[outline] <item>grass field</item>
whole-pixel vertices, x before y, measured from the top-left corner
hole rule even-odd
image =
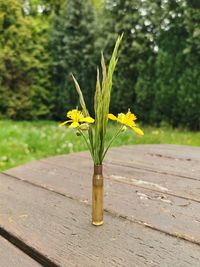
[[[86,150],[87,148],[81,137],[77,137],[71,129],[62,128],[58,127],[58,123],[50,121],[20,122],[6,121],[0,121],[0,170],[4,170],[33,160],[56,155],[79,151]],[[200,132],[190,132],[186,130],[177,129],[173,129],[169,127],[164,127],[158,128],[147,126],[142,128],[146,134],[142,137],[138,137],[130,130],[128,130],[118,138],[113,145],[116,146],[132,144],[179,144],[195,146],[200,146]],[[111,125],[108,130],[108,138],[110,138],[116,129],[116,126]]]

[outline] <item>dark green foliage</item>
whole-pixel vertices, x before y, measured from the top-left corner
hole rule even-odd
[[[160,24],[160,29],[157,25],[158,33],[155,42],[158,48],[158,52],[154,55],[150,56],[149,60],[151,64],[148,63],[139,74],[138,80],[136,85],[137,97],[137,107],[141,113],[143,108],[147,113],[144,117],[147,122],[153,122],[158,123],[165,121],[174,126],[180,125],[194,129],[200,129],[200,87],[199,76],[200,48],[200,34],[199,30],[200,20],[200,9],[194,9],[187,6],[185,1],[173,2],[168,1],[163,7]]]
[[[120,53],[123,56],[119,56],[120,64],[117,66],[115,78],[113,82],[113,91],[111,99],[111,111],[114,113],[127,111],[127,109],[132,107],[135,100],[135,96],[134,87],[137,77],[137,72],[136,65],[138,57],[138,53],[142,52],[142,48],[140,45],[139,41],[137,42],[134,37],[133,29],[136,24],[138,17],[138,9],[134,6],[132,1],[125,1],[119,0],[117,1],[107,1],[105,8],[104,15],[105,29],[103,34],[104,36],[102,44],[106,40],[104,44],[106,53],[106,57],[108,58],[108,53],[112,51],[113,44],[116,36],[124,32],[124,36]]]
[[[55,106],[54,111],[54,116],[59,119],[63,118],[66,111],[75,107],[78,105],[78,97],[74,92],[74,85],[72,81],[71,72],[75,76],[79,83],[85,97],[86,102],[91,112],[91,108],[93,99],[92,98],[95,86],[96,71],[94,42],[95,40],[94,15],[91,0],[84,1],[80,0],[67,0],[59,15],[53,18],[52,43],[51,41],[52,51],[52,76],[54,89],[53,102]]]
[[[154,85],[155,81],[155,56],[151,56],[145,61],[145,65],[143,61],[142,61],[138,63],[138,77],[137,82],[135,86],[135,90],[137,98],[136,101],[135,106],[135,110],[137,114],[139,114],[141,120],[146,123],[150,123],[155,122],[155,116],[153,119],[153,113],[152,108],[155,96],[155,89]]]
[[[33,18],[28,15],[24,16],[23,1],[18,1],[12,0],[4,1],[0,0],[0,33],[1,37],[0,42],[0,96],[0,116],[16,119],[30,119],[43,118],[47,117],[49,112],[48,105],[48,56],[45,49],[47,45],[46,36],[48,25],[42,20],[33,20]]]
[[[160,124],[164,121],[174,126],[183,126],[196,130],[200,130],[200,6],[199,1],[193,0],[99,0],[5,0],[0,0],[0,117],[19,119],[32,119],[43,118],[62,119],[67,110],[74,107],[78,104],[78,97],[74,92],[74,86],[70,75],[71,71],[77,79],[85,96],[87,105],[92,113],[93,97],[95,88],[96,68],[100,61],[100,51],[104,49],[106,61],[110,57],[117,35],[124,32],[124,36],[114,80],[111,103],[111,109],[113,113],[124,112],[130,107],[146,123]]]
[[[122,43],[122,47],[120,51],[119,63],[116,72],[116,77],[114,80],[114,86],[111,104],[111,111],[115,113],[125,111],[129,108],[136,110],[138,114],[144,118],[149,116],[143,113],[150,108],[150,103],[144,106],[143,104],[144,112],[141,108],[141,105],[136,106],[136,92],[138,85],[138,78],[143,77],[139,83],[143,86],[149,87],[144,80],[143,74],[144,68],[150,74],[152,72],[152,64],[147,70],[147,62],[153,61],[150,59],[153,53],[152,48],[154,44],[154,37],[152,32],[156,31],[155,20],[151,15],[152,9],[157,9],[153,6],[139,0],[117,0],[113,1],[107,0],[105,7],[104,17],[106,32],[108,37],[106,45],[106,51],[109,51],[114,39],[115,39],[117,34],[124,32],[124,38]],[[146,79],[150,81],[151,77],[146,74]],[[144,14],[142,12],[144,9],[149,11]],[[143,98],[148,95],[139,95]],[[145,92],[149,95],[149,93]]]

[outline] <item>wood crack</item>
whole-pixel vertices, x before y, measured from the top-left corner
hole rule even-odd
[[[137,185],[127,181],[115,180],[117,182],[126,184],[147,190],[154,192],[162,192],[163,194],[163,191],[157,189],[149,188],[146,187],[138,184]],[[200,203],[200,200],[193,198],[180,195],[174,194],[168,191],[165,191],[164,193],[170,196],[173,196],[178,197],[182,199],[189,200],[199,203]],[[59,166],[65,169],[70,171],[70,170],[77,173],[83,173],[83,171],[80,172],[79,169],[76,170],[67,166],[68,167],[61,165],[57,164],[58,168]],[[42,160],[39,161],[43,164],[52,166],[52,164]],[[114,180],[108,176],[104,175],[104,177],[105,179]],[[108,163],[106,161],[105,165],[112,165],[116,166],[116,164]],[[132,168],[133,167],[123,165],[119,165],[123,167],[128,167]],[[26,182],[26,180],[15,177],[21,180]],[[89,173],[84,171],[84,173],[89,174]],[[9,175],[5,172],[2,172],[7,175]],[[171,175],[172,174],[166,173],[167,175]],[[176,176],[181,178],[181,176],[177,175]],[[200,181],[197,179],[193,179],[198,181]],[[33,183],[33,185],[38,185],[34,183]],[[137,169],[144,170],[140,168],[139,168]],[[32,184],[32,182],[28,182],[31,184]],[[62,193],[59,193],[58,191],[58,193],[62,195]],[[51,190],[49,187],[48,190]],[[44,185],[43,187],[45,188]],[[53,189],[52,191],[54,191]]]
[[[183,234],[176,233],[172,233],[154,226],[150,224],[140,220],[134,219],[136,218],[126,216],[112,210],[105,208],[104,211],[108,213],[110,216],[128,221],[132,223],[138,224],[151,229],[167,235],[172,237],[181,239],[186,241],[197,245],[200,246],[200,241],[195,240],[192,238]],[[62,196],[78,202],[79,204],[84,205],[90,207],[90,204],[75,197],[69,196],[67,194],[58,192],[58,191],[51,189],[49,191],[49,188],[42,185],[37,184],[23,179],[21,179],[12,175],[6,174],[8,173],[2,173],[5,175],[9,177],[10,178],[23,182],[32,186],[34,186]],[[0,228],[0,233],[3,237],[4,232],[5,234],[6,232],[9,239],[9,234],[4,230]],[[52,266],[53,267],[59,267],[56,265],[43,265],[46,267]],[[21,240],[16,239],[16,246],[17,244],[17,240],[18,240],[20,245]],[[15,238],[13,238],[14,240],[15,242]],[[23,250],[23,246],[21,246],[22,248]],[[26,250],[29,251],[29,249]],[[44,259],[46,259],[45,256]],[[12,236],[11,239],[12,241]],[[36,257],[37,259],[37,254]]]
[[[109,157],[109,160],[105,160],[105,164],[109,165],[109,164],[114,166],[118,165],[117,166],[127,167],[128,168],[141,170],[151,172],[165,175],[169,175],[173,176],[187,179],[192,180],[199,181],[199,179],[193,177],[180,174],[177,174],[160,170],[157,170],[149,168],[145,166],[143,167],[137,166],[133,164],[132,163],[132,167],[130,164],[124,164],[124,162],[118,161],[117,161],[111,157]],[[84,155],[84,156],[80,154],[79,157],[90,159],[89,158],[87,155]]]
[[[28,245],[19,238],[15,236],[9,232],[4,229],[5,228],[0,227],[0,235],[16,247],[22,251],[34,260],[40,264],[45,267],[60,267],[60,266],[54,263],[54,262],[47,258],[37,250],[34,248]]]
[[[180,198],[183,199],[187,200],[191,201],[190,200],[195,202],[200,203],[200,200],[192,198],[191,198],[184,196],[171,193],[167,191],[163,192],[164,191],[154,189],[152,188],[148,188],[144,186],[140,185],[136,185],[130,182],[123,180],[125,181],[119,180],[118,181],[118,182],[123,184],[127,184],[131,186],[140,188],[154,192],[161,193],[165,193],[163,194],[167,195]],[[104,177],[111,180],[114,180],[108,176]]]
[[[114,159],[113,162],[105,162],[106,164],[109,163],[110,165],[114,165],[114,166],[118,165],[123,167],[127,167],[132,169],[136,169],[143,170],[151,172],[160,174],[169,175],[182,178],[193,180],[199,181],[199,179],[188,176],[183,175],[179,174],[176,174],[163,171],[157,171],[154,169],[152,169],[145,167],[142,168],[137,166],[132,166],[125,164],[121,162],[117,163],[114,162]]]
[[[180,158],[176,157],[168,156],[157,153],[146,153],[146,155],[149,155],[155,157],[165,158],[174,160],[187,161],[192,161],[192,159],[191,158],[187,158],[183,159],[185,158]]]

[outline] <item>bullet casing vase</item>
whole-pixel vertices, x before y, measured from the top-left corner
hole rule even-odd
[[[104,194],[103,175],[103,169],[102,165],[95,165],[94,168],[93,180],[92,187],[92,224],[96,226],[99,226],[103,224],[103,200]]]

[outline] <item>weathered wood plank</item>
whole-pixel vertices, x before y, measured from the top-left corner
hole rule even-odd
[[[40,264],[36,262],[31,258],[17,248],[5,239],[1,237],[0,238],[0,266],[3,267],[37,267],[41,266]]]
[[[171,145],[137,145],[133,146],[128,146],[116,148],[112,148],[109,152],[105,160],[105,163],[119,166],[123,166],[144,171],[145,170],[150,172],[155,173],[174,176],[193,180],[200,180],[200,148],[195,147],[191,147]],[[90,158],[89,154],[84,153],[86,152],[80,152],[79,156]],[[72,156],[77,154],[73,153]],[[177,157],[175,155],[177,151]]]
[[[177,239],[161,233],[116,217],[106,214],[104,226],[97,228],[91,225],[88,220],[90,216],[90,207],[77,201],[73,200],[9,177],[1,173],[0,178],[1,210],[0,227],[8,231],[28,245],[41,253],[56,264],[60,266],[79,266],[83,267],[87,266],[131,266],[136,267],[175,266],[179,267],[198,266],[200,259],[200,247],[180,239]]]
[[[106,167],[106,173],[108,178],[111,179],[119,180],[119,181],[137,185],[138,186],[143,188],[150,189],[160,192],[164,192],[167,194],[181,197],[189,199],[200,202],[200,180],[183,179],[182,177],[165,174],[157,173],[153,173],[150,171],[140,169],[136,169],[115,165],[115,166],[107,164]]]
[[[200,201],[200,180],[187,178],[184,178],[180,176],[176,176],[169,174],[165,174],[136,168],[134,168],[132,164],[129,166],[119,165],[115,164],[111,161],[105,161],[105,171],[107,177],[113,179],[117,176],[121,176],[124,181],[134,184],[141,187],[153,189],[162,192],[164,187],[166,189],[165,192],[171,194],[191,199],[191,200]],[[38,165],[38,169],[40,169],[39,165],[43,162],[55,167],[64,167],[71,170],[77,170],[77,165],[80,161],[82,171],[88,171],[92,172],[92,165],[88,154],[84,153],[75,153],[73,154],[60,156],[52,158],[42,160],[36,163],[31,163],[27,165],[27,168],[37,168],[37,166],[33,166],[36,164]],[[22,177],[25,175],[26,171],[25,172],[26,165],[24,165],[7,171],[7,173],[10,173],[14,175],[20,171]]]
[[[111,212],[130,219],[139,223],[150,226],[161,231],[166,232],[172,235],[181,237],[193,242],[200,243],[200,222],[199,203],[191,200],[174,196],[168,192],[168,188],[152,182],[151,188],[144,188],[137,184],[135,180],[131,180],[131,172],[126,176],[127,172],[127,168],[123,167],[117,176],[115,167],[108,165],[105,170],[105,174],[109,174],[108,178],[105,184],[105,208]],[[91,189],[92,163],[88,159],[80,158],[76,155],[70,155],[54,158],[48,160],[49,164],[44,164],[45,160],[26,165],[16,168],[9,172],[19,178],[23,179],[72,198],[85,202],[90,203]],[[200,185],[200,181],[192,181],[198,183]],[[123,172],[123,176],[118,176]]]
[[[172,152],[173,150],[173,154],[165,154],[164,151],[166,150],[159,150],[159,153],[156,152],[159,149],[156,149],[157,145],[155,145],[155,151],[154,151],[152,146],[148,146],[142,147],[143,146],[127,147],[113,148],[108,154],[106,161],[107,162],[118,165],[133,167],[149,170],[151,170],[155,172],[176,175],[185,178],[197,179],[200,180],[200,148],[196,148],[190,148],[190,153],[188,156],[188,146],[187,149],[185,147],[179,148],[178,156],[175,156],[176,151],[177,147],[175,145],[174,151],[170,145]],[[192,149],[194,149],[194,157],[192,154]],[[180,154],[180,150],[182,154],[182,159]]]
[[[146,144],[142,145],[137,145],[121,146],[121,148],[132,150],[138,149],[140,151],[144,151],[144,153],[154,154],[158,156],[159,157],[160,156],[172,158],[179,160],[184,160],[189,161],[193,160],[196,161],[200,161],[200,147],[191,146],[164,144],[154,144],[148,145],[150,144]]]
[[[136,151],[150,154],[154,154],[156,156],[160,157],[172,158],[177,160],[181,160],[192,161],[190,160],[200,161],[200,147],[190,146],[179,145],[169,144],[144,144],[142,145],[136,145],[122,146],[119,148],[127,149],[132,151]]]
[[[113,148],[110,150],[106,158],[105,162],[128,167],[151,171],[157,173],[174,175],[175,176],[180,176],[183,178],[188,178],[200,180],[200,148],[196,147],[181,146],[171,145],[136,145],[134,146],[128,146]],[[86,156],[84,152],[83,152],[78,155],[85,157]],[[90,157],[88,153],[88,158]]]

